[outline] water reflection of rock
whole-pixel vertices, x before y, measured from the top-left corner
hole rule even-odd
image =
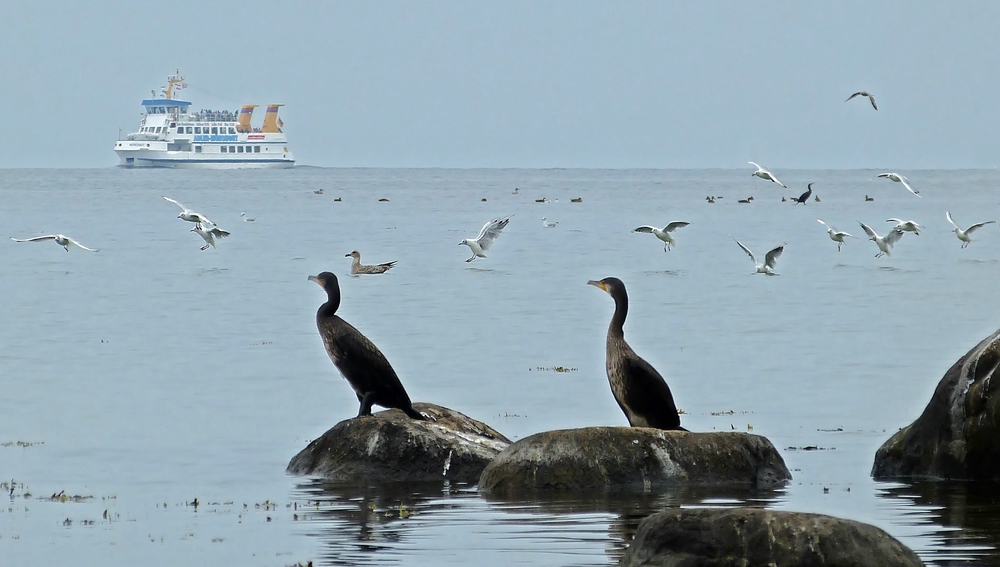
[[[941,558],[921,552],[923,559],[939,564],[955,561],[963,563],[992,558],[996,549],[1000,549],[1000,482],[965,482],[921,481],[907,484],[893,484],[875,492],[891,506],[891,515],[896,523],[920,527],[924,531],[941,526],[933,535],[941,540],[940,549]]]
[[[548,493],[542,497],[519,501],[512,501],[486,497],[496,508],[513,513],[526,514],[552,514],[569,516],[587,513],[610,513],[608,530],[609,534],[605,548],[608,558],[616,565],[634,538],[639,523],[650,515],[670,507],[746,507],[763,508],[774,504],[784,496],[784,489],[759,489],[743,484],[727,485],[679,485],[648,492],[620,491],[591,494]],[[518,517],[511,521],[523,522],[523,517]]]

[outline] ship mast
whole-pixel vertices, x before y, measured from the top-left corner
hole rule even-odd
[[[184,77],[179,75],[179,70],[175,74],[168,77],[168,85],[161,90],[167,100],[173,99],[174,89],[175,85],[180,85],[180,89],[186,87],[187,85],[184,81]]]

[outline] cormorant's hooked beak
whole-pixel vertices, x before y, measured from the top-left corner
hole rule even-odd
[[[349,253],[344,255],[346,256],[344,257],[350,257],[353,255]]]
[[[601,281],[590,280],[586,283],[589,285],[595,286],[603,291],[608,292],[608,288],[606,284],[605,283]]]

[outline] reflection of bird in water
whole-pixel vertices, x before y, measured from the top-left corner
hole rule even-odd
[[[871,179],[880,178],[886,178],[892,181],[901,183],[906,189],[918,197],[921,197],[919,191],[915,190],[910,186],[906,177],[897,173],[891,172],[881,173]]]
[[[491,247],[493,242],[500,234],[503,229],[509,222],[511,216],[495,218],[487,222],[482,228],[478,236],[474,239],[463,239],[459,244],[468,246],[472,250],[473,256],[466,260],[466,262],[471,262],[477,257],[486,258],[485,251]]]
[[[841,249],[841,245],[845,242],[844,239],[846,237],[857,238],[850,234],[842,231],[838,231],[835,227],[828,225],[821,219],[817,219],[818,222],[822,224],[827,230],[830,239],[838,243],[838,253]]]
[[[812,193],[812,187],[813,183],[809,183],[807,187],[807,191],[803,193],[797,198],[792,199],[795,204],[806,204],[808,199]]]
[[[869,239],[875,242],[880,251],[875,257],[877,258],[886,255],[891,255],[890,250],[894,245],[904,234],[902,230],[894,228],[884,237],[880,236],[870,227],[859,221],[859,223],[865,232],[869,237]]]
[[[997,222],[995,220],[991,220],[974,224],[963,230],[954,222],[949,212],[946,211],[947,220],[954,226],[953,231],[956,235],[957,238],[963,242],[961,248],[966,248],[972,241],[969,235],[986,224],[995,223]]]
[[[768,180],[777,183],[783,187],[787,187],[777,179],[773,174],[763,167],[753,162],[747,162],[751,165],[755,166],[758,170],[754,172],[753,171],[752,176],[756,176],[762,179]]]
[[[542,226],[545,228],[554,228],[558,225],[558,221],[554,222],[548,221],[546,217],[542,217]]]
[[[867,97],[870,101],[871,104],[876,111],[878,110],[877,107],[874,96],[863,90],[853,93],[845,102],[849,101],[859,96]]]
[[[423,420],[427,418],[414,409],[408,396],[395,372],[384,356],[372,342],[351,325],[336,315],[341,299],[339,284],[335,274],[324,272],[316,276],[309,276],[309,280],[319,284],[327,292],[328,300],[319,309],[316,316],[317,326],[331,360],[355,391],[360,404],[358,416],[371,415],[372,405],[399,409],[414,419]]]
[[[216,238],[223,238],[229,236],[229,232],[220,229],[216,226],[210,224],[207,228],[198,222],[191,231],[196,232],[201,236],[206,243],[200,250],[204,251],[211,247],[216,247]]]
[[[73,239],[61,234],[56,234],[54,235],[47,235],[24,239],[10,238],[16,242],[36,242],[49,240],[53,240],[68,252],[71,245],[89,251],[97,252],[100,249],[92,249],[82,245]]]
[[[624,283],[617,278],[609,277],[598,281],[590,280],[588,284],[599,288],[611,295],[615,302],[615,311],[610,324],[607,335],[606,370],[613,394],[632,427],[648,427],[670,430],[685,430],[680,425],[680,418],[668,385],[659,373],[646,361],[637,355],[624,339],[623,327],[628,311],[628,298]]]
[[[769,251],[765,256],[765,262],[759,263],[754,254],[745,246],[737,240],[736,241],[739,246],[751,259],[755,265],[755,270],[754,274],[761,273],[768,275],[778,275],[773,271],[776,265],[776,262],[783,252],[784,244]]]
[[[396,262],[395,261],[374,265],[365,265],[361,264],[361,255],[359,251],[355,250],[345,255],[345,257],[352,257],[351,273],[355,275],[362,274],[380,274],[385,272],[392,268]]]
[[[914,234],[919,236],[920,232],[919,231],[925,227],[911,220],[907,221],[903,221],[897,218],[890,218],[885,222],[893,222],[897,223],[894,228],[902,231],[913,232]]]
[[[676,242],[670,235],[674,230],[688,226],[689,222],[679,221],[672,221],[662,229],[648,225],[643,225],[636,228],[631,232],[648,233],[653,234],[664,243],[664,252],[669,251],[672,246],[676,246]]]

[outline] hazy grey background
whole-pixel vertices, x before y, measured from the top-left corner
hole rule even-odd
[[[418,2],[116,2],[0,2],[1,101],[0,167],[104,167],[117,163],[112,147],[120,129],[135,130],[144,98],[178,67],[192,88],[182,93],[198,107],[235,109],[243,102],[287,104],[282,115],[298,163],[328,166],[425,167],[640,167],[673,168],[742,167],[751,159],[773,168],[885,168],[896,169],[990,167],[998,164],[998,31],[1000,3],[828,2]],[[874,92],[881,110],[874,112],[865,100],[843,101],[859,88]]]

